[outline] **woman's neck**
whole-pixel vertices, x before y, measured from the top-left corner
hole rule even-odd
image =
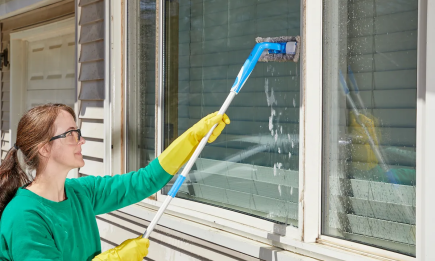
[[[42,171],[37,173],[35,180],[27,187],[27,189],[42,197],[55,202],[60,202],[66,199],[65,191],[64,186],[66,178],[68,172],[64,173],[60,173],[56,171],[48,172],[50,171]]]

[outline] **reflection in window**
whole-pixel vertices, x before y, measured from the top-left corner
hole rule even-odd
[[[323,185],[322,230],[323,234],[358,242],[415,256],[415,228],[416,140],[416,89],[418,0],[396,2],[392,0],[336,0],[324,1],[323,78],[324,83],[323,100]]]
[[[145,166],[155,157],[155,97],[155,64],[156,4],[156,0],[139,0],[128,2],[128,71],[128,100],[127,104],[128,108],[128,155],[127,170],[132,171]]]
[[[234,100],[227,112],[232,122],[214,143],[207,145],[176,197],[192,200],[229,209],[282,223],[297,226],[298,210],[299,115],[300,79],[299,64],[289,63],[258,63],[256,67],[240,93]],[[186,1],[166,1],[165,54],[165,147],[177,137],[204,116],[219,109],[227,96],[239,71],[255,44],[255,37],[291,35],[300,35],[300,0],[278,0],[269,2],[246,0]],[[171,186],[167,186],[162,192],[167,193]]]

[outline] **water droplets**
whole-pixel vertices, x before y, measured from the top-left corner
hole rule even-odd
[[[277,100],[276,100],[273,88],[272,87],[269,95],[269,81],[266,77],[265,82],[265,90],[266,98],[268,106],[277,105]]]
[[[271,109],[271,116],[269,118],[269,130],[274,131],[272,130],[273,128],[273,117],[275,116],[276,112],[274,109]],[[272,134],[273,136],[273,133]]]

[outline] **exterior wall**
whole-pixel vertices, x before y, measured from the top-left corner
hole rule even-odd
[[[163,260],[167,261],[172,260],[180,261],[189,260],[215,260],[224,261],[235,260],[240,261],[244,260],[249,261],[260,260],[258,259],[238,252],[206,241],[177,231],[160,226],[157,226],[150,238],[150,246],[149,253],[146,260]],[[111,248],[119,244],[124,240],[128,238],[133,238],[141,235],[149,224],[148,221],[117,211],[96,217],[99,225],[103,251]]]
[[[2,25],[1,36],[1,50],[8,49],[10,55],[10,33],[24,28],[30,28],[39,25],[41,25],[74,16],[75,9],[73,0],[67,0],[58,3],[15,16],[0,21]],[[1,73],[1,138],[1,158],[3,160],[11,146],[10,141],[10,71],[10,67],[3,66]]]
[[[104,100],[106,96],[105,91],[105,39],[105,10],[104,1],[100,0],[79,0],[77,8],[77,28],[78,42],[77,46],[78,66],[78,87],[79,125],[86,140],[82,153],[85,161],[85,166],[79,170],[79,175],[83,176],[88,175],[93,175],[100,176],[111,173],[105,173],[104,162],[104,143],[105,131]]]
[[[3,65],[1,75],[1,102],[0,100],[1,106],[1,120],[0,127],[1,125],[0,131],[1,135],[0,140],[1,138],[1,161],[5,158],[8,151],[10,147],[10,131],[9,133],[10,125],[9,121],[10,115],[10,75],[9,68]],[[5,49],[8,49],[8,41],[1,41],[1,49],[2,53]],[[4,36],[2,33],[2,40]]]

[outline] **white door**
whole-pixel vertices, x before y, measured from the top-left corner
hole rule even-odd
[[[36,41],[28,42],[27,55],[27,72],[26,97],[26,110],[36,106],[48,103],[62,103],[74,108],[74,104],[76,100],[75,81],[75,34],[64,35]]]
[[[62,103],[67,105],[76,110],[76,87],[75,68],[76,64],[75,53],[75,28],[74,17],[61,21],[11,34],[11,87],[11,101],[13,101],[10,108],[11,114],[11,134],[12,145],[16,138],[16,129],[20,116],[32,107],[48,103]],[[68,177],[77,177],[77,169],[70,172]]]

